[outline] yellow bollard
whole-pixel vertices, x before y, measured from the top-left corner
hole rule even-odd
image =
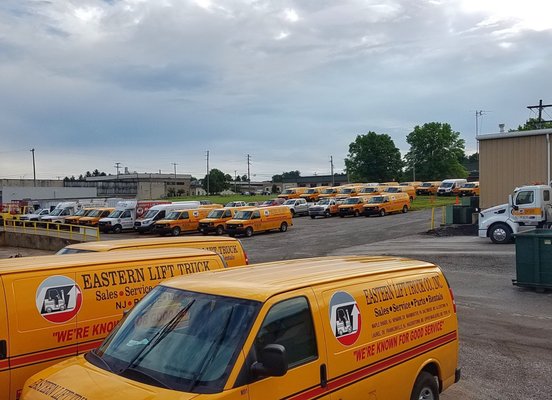
[[[435,209],[434,207],[432,208],[431,219],[430,230],[431,230],[435,229]]]

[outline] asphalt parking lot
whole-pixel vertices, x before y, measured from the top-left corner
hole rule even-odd
[[[305,217],[294,218],[294,225],[286,233],[274,232],[241,239],[251,263],[317,256],[359,254],[383,254],[409,257],[433,262],[441,266],[455,292],[460,328],[460,364],[462,368],[462,380],[441,395],[443,400],[526,399],[551,399],[552,388],[552,292],[540,293],[515,287],[510,282],[515,276],[515,245],[493,245],[487,240],[471,236],[439,237],[425,234],[429,227],[430,212],[426,210],[404,214],[390,215],[383,218],[375,217],[312,219]],[[0,257],[16,250],[26,254],[26,249],[5,249],[0,249]],[[108,239],[127,238],[134,234],[108,235]]]

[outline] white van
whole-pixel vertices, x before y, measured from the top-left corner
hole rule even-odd
[[[143,217],[136,220],[134,224],[134,230],[141,234],[146,233],[151,231],[154,226],[155,222],[159,220],[164,219],[169,212],[177,210],[192,209],[199,208],[201,202],[197,201],[184,201],[182,202],[174,202],[170,204],[162,204],[151,207],[148,211]]]
[[[53,211],[46,215],[40,218],[41,221],[53,223],[64,223],[66,217],[74,215],[77,210],[81,208],[82,205],[77,202],[60,202]]]
[[[459,189],[465,184],[467,183],[467,179],[446,179],[442,181],[442,182],[437,191],[437,195],[456,195],[459,193]]]

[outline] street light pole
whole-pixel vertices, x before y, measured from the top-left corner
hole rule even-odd
[[[35,160],[35,150],[34,148],[30,150],[32,152],[33,168],[33,186],[36,187],[36,177]]]

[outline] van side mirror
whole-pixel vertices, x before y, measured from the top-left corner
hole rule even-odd
[[[252,364],[250,371],[255,377],[266,376],[281,376],[285,375],[288,369],[288,364],[286,351],[284,346],[277,344],[270,344],[262,349],[260,356],[260,361]]]

